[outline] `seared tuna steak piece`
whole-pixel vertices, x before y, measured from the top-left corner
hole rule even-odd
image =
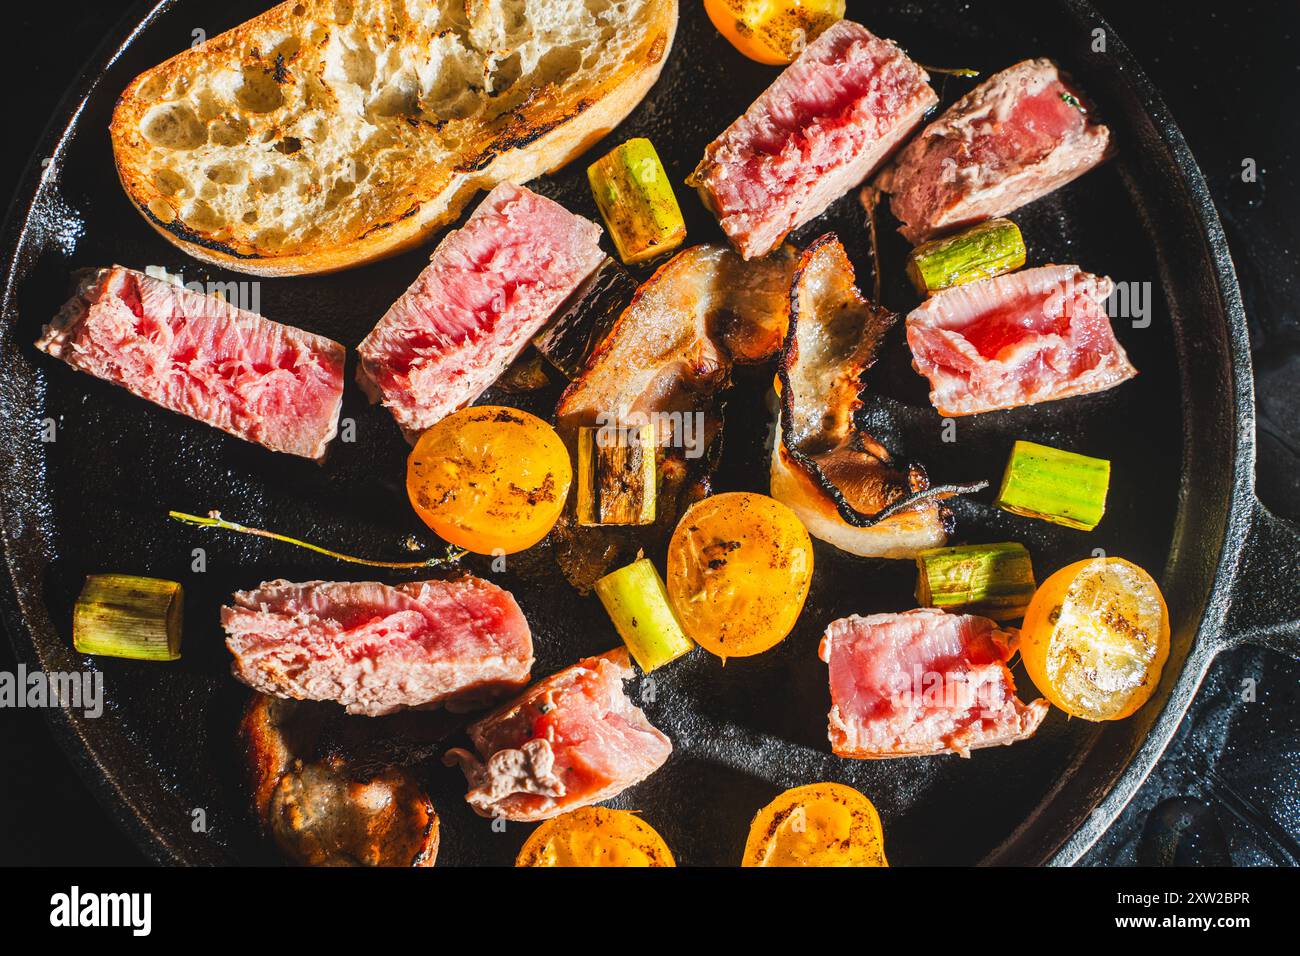
[[[599,226],[524,188],[503,182],[486,196],[463,227],[448,234],[435,249],[428,266],[361,343],[358,380],[373,401],[382,401],[410,438],[478,397],[518,356],[562,303],[605,258],[598,245]]]
[[[336,432],[343,391],[344,346],[329,339],[246,312],[216,296],[206,295],[134,270],[114,266],[90,274],[45,330],[35,346],[77,369],[123,387],[139,397],[275,451],[319,459]]]
[[[534,657],[529,626],[511,594],[488,582],[467,576],[451,581],[432,580],[391,586],[372,582],[269,582],[254,590],[236,593],[232,605],[222,608],[221,618],[234,659],[233,675],[263,693],[300,700],[331,700],[342,704],[349,713],[376,716],[407,708],[443,704],[453,709],[467,709],[496,699],[527,682]]]
[[[1113,285],[1110,279],[1086,274],[1074,265],[1050,265],[968,283],[937,293],[908,315],[905,327],[915,369],[930,380],[932,404],[945,416],[959,416],[1053,400],[1112,388],[1137,374],[1114,335],[1105,306]]]
[[[1108,127],[1092,121],[1079,93],[1069,85],[1049,59],[1023,61],[995,75],[963,97],[911,142],[879,179],[878,186],[891,194],[891,211],[902,224],[900,231],[910,242],[917,243],[964,225],[1004,215],[1045,195],[1092,169],[1108,156]]]
[[[545,820],[563,812],[607,800],[650,775],[666,761],[673,747],[669,739],[649,723],[643,712],[626,697],[622,683],[634,675],[625,648],[582,661],[531,687],[523,696],[470,726],[468,731],[476,753],[461,749],[449,750],[443,761],[461,766],[470,786],[466,799],[479,815],[519,821]]]
[[[938,103],[925,72],[890,41],[878,38],[856,22],[841,20],[822,33],[710,147],[687,183],[697,187],[706,205],[716,214],[722,227],[745,258],[762,257],[778,245],[786,234],[823,212],[830,203],[863,180],[917,127],[926,111]]]
[[[951,752],[967,757],[972,749],[1012,743],[1034,734],[1050,707],[1042,698],[1025,706],[1016,696],[1012,676],[1005,663],[1012,655],[1015,632],[1001,630],[996,622],[977,616],[950,614],[934,609],[919,609],[904,613],[848,617],[831,622],[819,646],[820,658],[828,664],[832,706],[829,716],[829,734],[833,752],[840,756],[872,759]]]

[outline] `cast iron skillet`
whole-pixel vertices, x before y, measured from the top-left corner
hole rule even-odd
[[[1202,176],[1158,96],[1117,37],[1085,2],[948,4],[943,2],[874,3],[858,17],[929,65],[976,67],[985,75],[1028,56],[1051,56],[1072,72],[1114,131],[1121,158],[1018,214],[1034,263],[1073,262],[1126,283],[1153,283],[1150,325],[1117,318],[1117,331],[1141,373],[1133,382],[1101,395],[961,420],[948,442],[896,328],[868,380],[867,424],[898,451],[925,462],[937,482],[999,477],[1013,439],[1025,437],[1112,459],[1114,476],[1106,519],[1090,535],[1008,515],[991,507],[989,492],[957,503],[958,540],[1024,540],[1041,577],[1098,549],[1133,559],[1159,575],[1173,615],[1173,648],[1155,698],[1130,720],[1098,726],[1053,712],[1034,740],[974,755],[877,762],[845,761],[828,754],[826,670],[815,655],[821,628],[835,616],[911,607],[912,564],[855,559],[818,545],[814,586],[796,631],[772,652],[725,666],[701,651],[630,687],[677,748],[667,766],[617,802],[643,811],[684,864],[735,865],[753,813],[784,787],[820,780],[844,781],[868,793],[881,811],[893,863],[1072,863],[1125,805],[1167,744],[1214,655],[1244,640],[1297,652],[1297,533],[1261,509],[1253,494],[1254,426],[1251,372],[1242,306],[1226,244]],[[216,611],[231,591],[270,578],[366,578],[366,573],[264,541],[202,533],[167,522],[166,509],[218,510],[235,519],[309,536],[354,553],[399,558],[407,535],[435,547],[409,510],[401,485],[406,447],[386,413],[369,407],[350,384],[343,415],[356,421],[356,442],[336,444],[325,467],[274,455],[147,404],[40,355],[30,345],[68,292],[72,270],[114,262],[184,271],[187,279],[240,280],[201,267],[156,236],[129,206],[115,180],[106,130],[115,95],[131,77],[192,42],[196,28],[214,36],[266,4],[165,1],[138,13],[86,71],[37,150],[5,232],[7,259],[0,338],[0,466],[3,476],[4,612],[19,658],[31,668],[104,671],[109,705],[100,719],[54,710],[57,736],[118,817],[159,862],[221,863],[271,860],[248,817],[232,739],[247,692],[229,677]],[[710,27],[696,0],[683,0],[681,26],[662,80],[607,145],[634,134],[651,136],[675,182],[688,174],[708,141],[745,108],[776,72],[741,59]],[[81,657],[70,650],[70,608],[85,574],[106,571],[152,574],[182,580],[188,592],[184,660],[168,666]],[[335,276],[260,282],[261,312],[355,345],[423,265],[424,251]],[[479,561],[468,565],[514,591],[535,629],[538,677],[617,643],[601,608],[566,587],[544,545],[496,570]],[[431,760],[421,767],[443,821],[442,863],[509,864],[530,828],[514,824],[499,834],[465,807],[461,776]],[[727,437],[717,488],[765,491],[770,369],[739,376],[728,402]],[[844,239],[868,289],[872,274],[860,209],[850,196],[791,238],[801,246],[832,228]],[[883,217],[884,303],[901,312],[914,304],[900,269],[905,246]],[[596,217],[580,163],[533,185],[579,213]],[[721,235],[693,197],[680,190],[692,242]],[[523,397],[488,394],[548,414],[559,388]],[[971,86],[936,74],[945,104]],[[196,573],[194,548],[205,548],[206,569]],[[40,440],[52,420],[56,441]],[[1021,672],[1022,697],[1034,690]]]

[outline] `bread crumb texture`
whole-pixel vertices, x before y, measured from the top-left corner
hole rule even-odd
[[[256,19],[181,54],[137,78],[120,99],[111,128],[119,173],[129,195],[158,225],[181,238],[242,257],[288,256],[355,242],[408,217],[448,218],[450,197],[495,181],[484,173],[500,155],[521,148],[581,112],[621,70],[645,68],[645,47],[664,41],[634,26],[660,14],[666,0],[306,0],[279,5]]]

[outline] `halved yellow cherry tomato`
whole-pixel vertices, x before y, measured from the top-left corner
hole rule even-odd
[[[516,409],[498,406],[474,406],[459,410],[423,433],[408,459],[407,492],[417,514],[434,532],[450,543],[478,554],[515,553],[531,547],[547,534],[561,513],[573,477],[569,454],[555,430],[540,418]]]
[[[784,866],[790,867],[888,867],[883,847],[883,835],[879,815],[871,802],[857,790],[844,785],[826,782],[796,787],[786,791],[761,810],[752,822],[742,861],[744,867]]]
[[[657,831],[635,813],[595,806],[583,808],[563,814],[544,823],[533,832],[517,856],[515,867],[674,867],[675,863],[669,848]]]
[[[1056,572],[1041,585],[1027,609],[1018,646],[1027,671],[1040,692],[1053,704],[1072,715],[1094,721],[1122,719],[1132,714],[1152,696],[1169,652],[1170,626],[1167,606],[1156,582],[1141,568],[1124,559],[1108,557],[1080,561]]]
[[[669,545],[666,582],[670,600],[687,635],[721,658],[750,656],[767,650],[785,638],[796,622],[808,592],[813,570],[812,541],[800,520],[787,506],[765,495],[739,492],[716,495],[696,503],[682,516]]]
[[[778,65],[790,63],[802,49],[828,27],[845,16],[847,0],[704,0],[705,10],[716,28],[743,55],[760,63]]]

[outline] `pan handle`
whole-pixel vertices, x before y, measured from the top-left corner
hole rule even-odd
[[[1257,501],[1231,591],[1225,636],[1230,645],[1249,643],[1267,647],[1300,659],[1300,528],[1290,522],[1278,517]]]

